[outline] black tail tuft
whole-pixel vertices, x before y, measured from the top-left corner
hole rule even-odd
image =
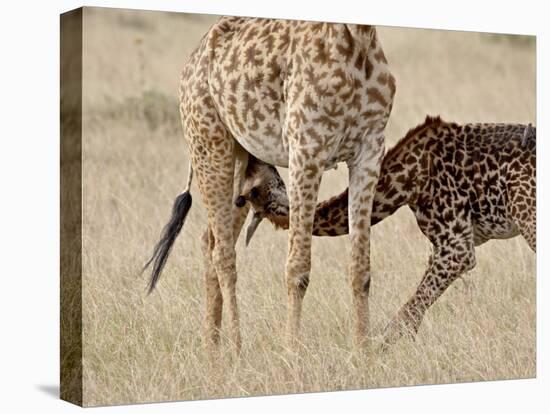
[[[159,241],[155,247],[153,255],[145,265],[142,271],[146,270],[149,265],[153,262],[153,267],[149,284],[149,293],[151,293],[155,287],[175,240],[182,228],[186,217],[192,205],[192,197],[189,191],[186,191],[177,197],[174,203],[170,220],[164,228]]]

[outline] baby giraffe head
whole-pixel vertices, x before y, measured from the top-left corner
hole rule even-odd
[[[253,210],[253,217],[247,229],[246,240],[246,246],[249,243],[256,229],[261,221],[266,218],[277,228],[288,229],[289,217],[289,203],[284,182],[275,167],[250,156],[242,188],[241,193],[235,200],[236,207],[242,207],[248,202],[251,206]]]

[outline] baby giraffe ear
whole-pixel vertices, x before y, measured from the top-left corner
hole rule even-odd
[[[246,246],[248,246],[250,241],[256,230],[263,218],[260,214],[261,213],[255,213],[252,218],[250,223],[247,228],[246,237]]]

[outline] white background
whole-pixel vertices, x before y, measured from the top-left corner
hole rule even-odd
[[[0,362],[0,406],[3,412],[69,412],[79,409],[58,399],[59,357],[59,107],[59,14],[83,4],[76,1],[38,2],[4,2],[0,15],[0,201]],[[543,412],[550,399],[548,321],[550,317],[549,306],[547,243],[548,220],[541,212],[548,211],[548,146],[549,82],[549,53],[548,12],[543,1],[484,1],[456,0],[451,2],[437,1],[338,0],[319,2],[285,0],[249,2],[242,0],[163,1],[128,0],[124,1],[89,1],[85,5],[292,18],[379,24],[401,26],[537,34],[537,74],[538,182],[538,313],[537,380],[530,380],[415,387],[288,396],[156,404],[93,409],[98,411],[125,412],[207,412],[225,410],[232,412],[279,412],[283,410],[299,410],[316,411],[359,410],[363,412],[393,411],[450,413],[479,412]]]

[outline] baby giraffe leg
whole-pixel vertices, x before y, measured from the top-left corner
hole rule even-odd
[[[415,336],[426,312],[458,277],[475,266],[475,255],[473,237],[460,235],[454,238],[451,234],[447,242],[434,246],[434,251],[428,268],[415,293],[385,328],[384,337],[384,348],[396,342],[405,335]]]
[[[524,237],[532,251],[536,253],[536,183],[534,178],[530,177],[526,174],[522,179],[517,182],[509,184],[509,189],[508,193],[509,199],[508,211],[513,218],[519,230],[520,234]]]

